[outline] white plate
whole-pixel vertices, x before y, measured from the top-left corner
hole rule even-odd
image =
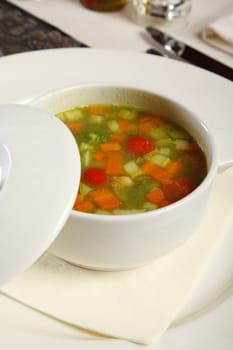
[[[144,88],[153,86],[161,94],[168,94],[182,104],[193,111],[203,119],[210,128],[220,128],[233,129],[233,107],[232,103],[233,93],[233,86],[232,82],[211,73],[187,64],[149,55],[107,50],[81,49],[59,49],[21,54],[0,58],[0,103],[9,103],[13,102],[22,103],[28,102],[37,96],[65,86],[91,82],[117,83]],[[229,287],[233,276],[233,258],[231,250],[233,243],[233,232],[229,232],[226,239],[219,248],[211,262],[208,270],[202,280],[199,287],[187,306],[180,316],[180,324],[172,328],[163,336],[159,345],[148,347],[154,350],[191,350],[195,349],[232,350],[233,346],[233,298]],[[30,349],[53,348],[71,350],[79,348],[85,350],[126,350],[135,349],[140,346],[119,341],[105,340],[83,340],[87,335],[40,314],[6,298],[1,295],[0,300],[0,343],[7,350],[24,347],[25,350]]]

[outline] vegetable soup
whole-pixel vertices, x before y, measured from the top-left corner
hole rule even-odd
[[[166,206],[179,200],[194,190],[203,180],[207,173],[206,159],[203,152],[197,143],[189,133],[166,117],[131,106],[110,105],[91,105],[78,107],[56,114],[67,126],[71,131],[79,147],[82,171],[79,192],[73,209],[84,212],[100,214],[130,214],[149,211]]]

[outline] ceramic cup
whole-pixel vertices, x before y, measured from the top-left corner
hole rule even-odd
[[[169,117],[188,131],[199,144],[206,156],[208,172],[203,182],[191,193],[182,199],[166,207],[149,212],[127,215],[99,215],[72,211],[63,229],[51,246],[50,251],[57,256],[71,263],[87,268],[101,270],[120,270],[129,269],[141,266],[172,251],[183,244],[192,237],[201,222],[206,209],[213,182],[220,164],[217,154],[217,150],[213,134],[198,117],[178,103],[169,99],[169,96],[161,96],[153,91],[140,90],[136,87],[100,84],[90,84],[64,88],[36,99],[30,104],[55,114],[79,105],[100,104],[118,104],[138,106],[145,110],[158,113]],[[221,167],[230,166],[233,161],[228,159],[222,161]]]

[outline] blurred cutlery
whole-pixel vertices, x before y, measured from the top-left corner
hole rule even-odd
[[[178,60],[185,61],[220,75],[232,81],[233,81],[233,69],[193,48],[167,34],[162,32],[156,28],[151,26],[147,26],[146,30],[155,42],[156,46],[156,51],[158,51],[164,56]],[[153,48],[146,51],[153,54]]]

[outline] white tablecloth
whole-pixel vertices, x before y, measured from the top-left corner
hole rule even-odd
[[[49,23],[54,25],[61,29],[68,34],[88,45],[97,48],[143,51],[154,45],[145,32],[144,27],[132,20],[128,5],[120,11],[104,13],[92,11],[85,8],[81,5],[79,0],[42,0],[38,1],[28,0],[10,0],[8,1],[19,6]],[[228,65],[233,68],[233,57],[229,54],[223,52],[211,46],[204,42],[200,35],[201,31],[210,23],[224,15],[229,13],[233,13],[233,0],[192,0],[193,4],[191,13],[186,23],[182,23],[182,25],[163,25],[163,30],[182,40],[203,52]]]

